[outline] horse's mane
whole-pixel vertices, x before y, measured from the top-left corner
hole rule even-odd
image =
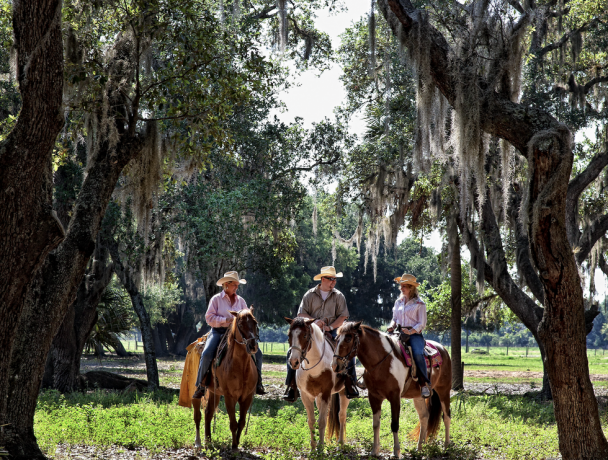
[[[357,322],[350,321],[346,322],[339,328],[338,333],[339,334],[355,333],[357,330]],[[360,324],[359,326],[365,333],[369,333],[375,336],[379,336],[383,333],[378,330],[366,325]]]
[[[238,319],[249,315],[257,322],[251,311],[248,309],[244,309],[239,311],[237,316],[233,320],[228,331],[227,344],[227,351],[225,357],[225,361],[231,361],[232,357],[235,345],[236,345],[235,336],[236,335],[238,326],[237,325]]]

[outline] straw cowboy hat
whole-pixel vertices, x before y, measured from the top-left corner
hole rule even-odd
[[[416,287],[420,286],[420,283],[416,282],[416,277],[410,274],[404,274],[400,277],[398,277],[393,280],[399,284],[403,284],[412,285]]]
[[[316,281],[320,280],[323,277],[331,277],[340,278],[343,276],[342,272],[336,273],[335,267],[331,266],[325,266],[327,267],[322,267],[321,272],[320,274],[316,275],[313,279]]]
[[[223,278],[219,279],[216,284],[218,285],[216,286],[222,286],[225,282],[235,281],[240,284],[245,284],[247,283],[245,279],[239,279],[238,272],[234,271],[230,271],[226,273],[225,273]]]

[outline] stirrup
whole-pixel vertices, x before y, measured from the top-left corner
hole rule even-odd
[[[195,400],[199,400],[203,398],[204,397],[206,393],[207,387],[205,386],[200,385],[196,390],[191,399]]]

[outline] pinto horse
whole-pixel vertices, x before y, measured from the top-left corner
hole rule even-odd
[[[194,419],[196,427],[196,435],[195,446],[197,450],[201,448],[200,430],[201,412],[201,404],[205,409],[205,442],[211,441],[211,421],[223,395],[230,422],[230,429],[232,433],[232,449],[237,449],[243,429],[245,425],[247,412],[252,402],[256,389],[258,377],[258,372],[252,357],[258,350],[258,326],[251,310],[244,309],[238,312],[229,311],[235,317],[227,333],[227,350],[219,366],[215,368],[215,363],[212,364],[212,382],[202,400],[192,400],[194,411]],[[239,419],[237,423],[235,409],[237,401],[239,405]]]
[[[425,400],[421,395],[420,385],[412,379],[411,369],[407,366],[396,338],[364,325],[359,322],[347,322],[338,330],[338,342],[333,361],[333,369],[337,372],[343,372],[348,360],[356,355],[365,369],[363,377],[368,390],[368,397],[373,415],[374,442],[372,452],[373,457],[379,455],[380,444],[379,439],[381,408],[382,403],[386,398],[391,406],[391,429],[394,439],[394,455],[399,458],[400,454],[400,446],[398,437],[400,405],[401,398],[413,399],[420,423],[410,435],[414,438],[418,435],[418,450],[425,440],[435,435],[438,430],[442,411],[445,428],[445,446],[449,444],[451,372],[451,360],[445,348],[437,343],[431,342],[440,352],[443,364],[437,369],[433,369],[429,375],[433,391],[431,397]]]
[[[333,347],[328,343],[324,334],[318,326],[314,324],[315,319],[307,319],[299,317],[293,319],[285,318],[290,325],[288,335],[290,355],[289,364],[296,372],[296,383],[301,393],[301,397],[307,412],[307,417],[311,439],[310,443],[313,450],[317,445],[315,438],[314,402],[319,412],[318,424],[319,432],[319,446],[323,446],[329,411],[328,440],[339,431],[338,440],[340,444],[344,444],[345,427],[347,411],[349,400],[345,397],[344,379],[332,372],[332,365]]]

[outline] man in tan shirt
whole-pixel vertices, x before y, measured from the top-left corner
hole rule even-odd
[[[321,283],[305,293],[300,305],[297,316],[309,319],[316,319],[314,323],[324,331],[329,332],[335,340],[337,334],[337,330],[349,316],[346,300],[343,294],[335,288],[337,279],[343,276],[341,272],[337,274],[333,266],[321,268],[321,273],[314,277],[314,281],[321,281]],[[289,402],[295,402],[300,394],[296,386],[295,371],[289,366],[289,356],[288,354],[287,375],[286,382],[287,388],[283,399]],[[359,394],[355,384],[356,378],[355,359],[353,358],[349,364],[349,374],[351,378],[347,378],[345,382],[347,398],[357,398]]]

